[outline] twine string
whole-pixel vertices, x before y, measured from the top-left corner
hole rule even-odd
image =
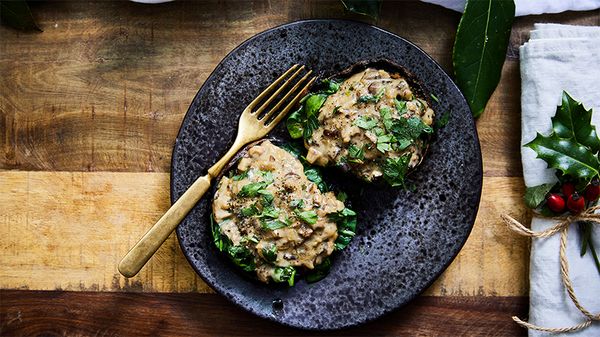
[[[567,240],[568,230],[570,225],[579,221],[588,221],[596,225],[600,224],[600,213],[596,215],[595,211],[600,210],[600,205],[591,207],[587,209],[579,215],[562,217],[553,217],[549,218],[559,221],[557,224],[543,231],[536,232],[526,227],[510,216],[503,214],[501,216],[508,228],[519,235],[535,238],[541,238],[548,237],[560,232],[560,248],[559,253],[560,261],[561,279],[570,298],[579,311],[587,318],[584,322],[573,326],[560,328],[549,328],[536,325],[522,320],[516,316],[511,317],[515,322],[521,326],[530,329],[553,333],[572,332],[584,329],[588,327],[595,321],[600,321],[600,313],[594,315],[582,305],[577,297],[569,275],[569,266],[566,252],[567,248]]]

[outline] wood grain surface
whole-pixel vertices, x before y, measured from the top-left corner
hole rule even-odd
[[[316,335],[347,336],[379,336],[383,335],[398,336],[459,336],[470,335],[493,336],[512,336],[525,335],[525,330],[512,323],[510,318],[512,314],[526,315],[526,297],[420,297],[404,308],[375,321],[361,326],[332,332],[319,333],[278,326],[264,319],[259,319],[227,302],[217,295],[207,294],[157,294],[139,293],[135,294],[113,293],[66,292],[61,293],[36,291],[26,292],[0,290],[0,294],[6,303],[0,307],[0,317],[5,318],[0,324],[0,335],[5,336],[119,336],[123,335],[138,336],[230,336],[234,335],[255,336],[312,336]]]
[[[5,205],[0,212],[0,243],[4,248],[0,257],[0,289],[136,291],[183,292],[195,291],[207,293],[211,289],[198,278],[185,260],[173,234],[138,276],[128,280],[120,276],[116,268],[119,260],[146,230],[169,206],[168,188],[168,173],[63,172],[40,172],[0,171],[0,185],[5,190],[0,196],[0,204]],[[524,207],[513,208],[513,201],[523,194],[523,186],[520,178],[485,177],[480,211],[474,228],[465,246],[451,266],[426,294],[433,295],[452,295],[513,296],[526,295],[526,263],[514,263],[528,254],[526,240],[511,234],[500,221],[500,213],[512,208],[511,214],[522,219],[527,216]]]
[[[256,320],[213,293],[192,271],[172,236],[137,278],[127,280],[119,276],[115,266],[124,253],[168,207],[170,155],[179,126],[193,96],[220,60],[241,42],[259,32],[290,21],[311,18],[344,18],[367,21],[413,41],[451,73],[451,51],[459,14],[440,7],[419,2],[384,0],[381,19],[375,21],[345,12],[338,0],[316,1],[292,0],[284,1],[179,1],[154,6],[127,2],[33,2],[30,7],[44,33],[24,33],[0,26],[0,289],[0,336],[56,335],[222,335],[233,334],[296,335],[305,333]],[[475,227],[463,250],[441,278],[415,303],[376,322],[345,332],[349,334],[468,335],[512,335],[522,333],[507,317],[512,314],[526,312],[528,242],[507,232],[497,216],[506,211],[523,220],[529,217],[521,201],[523,189],[520,159],[520,86],[518,46],[526,41],[535,21],[600,26],[600,11],[587,11],[516,18],[501,81],[477,125],[484,163],[484,183],[482,200]]]

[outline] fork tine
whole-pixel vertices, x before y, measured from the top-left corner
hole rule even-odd
[[[280,101],[267,112],[261,120],[267,121],[275,111],[280,108],[283,103],[293,94],[296,92],[296,91],[311,74],[313,70],[309,70],[285,95]]]
[[[255,98],[248,106],[249,109],[253,109],[255,105],[259,102],[274,88],[288,75],[293,71],[300,65],[296,64],[295,64],[291,67],[283,74],[272,83]]]
[[[304,70],[305,66],[303,65],[297,70],[271,95],[259,108],[252,112],[253,113],[258,117],[261,113],[287,86]]]
[[[298,93],[283,110],[282,109],[279,113],[272,121],[265,125],[266,128],[271,129],[279,123],[288,113],[298,102],[302,97],[304,92],[307,91],[316,79],[314,76]],[[266,123],[266,118],[265,121]]]

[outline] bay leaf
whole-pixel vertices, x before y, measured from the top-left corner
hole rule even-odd
[[[357,14],[366,15],[376,19],[379,17],[380,8],[383,0],[340,0],[346,9]]]
[[[511,28],[515,13],[515,6],[513,0],[467,0],[466,6],[458,27],[453,52],[453,64],[456,81],[466,98],[474,116],[479,117],[484,110],[491,95],[499,82],[509,40]]]
[[[34,20],[26,0],[15,0],[13,1],[0,1],[0,22],[11,27],[22,30],[33,30],[42,31],[37,25]]]

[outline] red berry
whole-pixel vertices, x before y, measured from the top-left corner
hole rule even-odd
[[[596,177],[594,178],[593,178],[591,182],[586,188],[585,192],[585,196],[586,200],[590,201],[594,201],[597,200],[600,195],[600,180]]]
[[[558,194],[553,193],[548,196],[547,200],[547,204],[550,209],[554,212],[557,213],[561,213],[564,211],[565,207],[565,202],[563,198]]]
[[[567,203],[567,207],[571,212],[575,214],[579,213],[583,211],[585,207],[585,199],[576,192],[573,193],[573,194],[568,197]]]
[[[561,188],[561,190],[565,198],[567,198],[572,195],[575,191],[575,187],[573,183],[568,182],[564,184],[563,184]]]

